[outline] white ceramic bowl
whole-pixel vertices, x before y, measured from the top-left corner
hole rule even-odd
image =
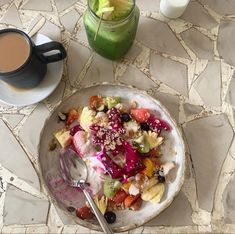
[[[155,111],[160,114],[161,118],[169,124],[172,129],[170,133],[166,133],[166,140],[162,148],[164,161],[175,161],[177,166],[174,170],[172,182],[167,184],[165,194],[162,200],[159,204],[155,204],[144,202],[141,209],[138,211],[125,210],[116,212],[117,217],[116,221],[112,226],[113,230],[117,232],[126,231],[141,226],[155,217],[170,205],[174,198],[180,190],[184,180],[185,162],[185,149],[182,137],[177,125],[169,113],[161,103],[148,95],[144,92],[131,87],[124,86],[125,85],[101,84],[81,89],[60,104],[55,110],[52,115],[48,118],[42,131],[39,146],[39,158],[42,176],[50,195],[55,203],[66,212],[69,217],[79,224],[92,229],[101,230],[97,222],[92,220],[91,222],[78,219],[75,215],[67,211],[67,206],[79,207],[83,206],[85,199],[83,195],[78,189],[70,187],[62,180],[59,169],[58,161],[59,151],[58,146],[55,151],[49,151],[48,142],[52,139],[53,133],[63,126],[63,123],[58,123],[58,112],[67,112],[70,108],[88,105],[89,96],[100,94],[104,96],[120,96],[124,102],[128,102],[131,100],[135,100],[139,105],[139,107],[146,107]]]

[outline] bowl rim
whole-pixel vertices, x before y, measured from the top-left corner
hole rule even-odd
[[[162,212],[169,207],[175,198],[179,193],[181,189],[185,179],[186,161],[186,155],[185,144],[182,132],[179,127],[179,126],[166,107],[158,100],[152,96],[147,93],[147,91],[143,90],[131,85],[127,85],[122,83],[118,83],[100,82],[102,83],[97,83],[81,87],[75,90],[69,95],[64,99],[59,102],[54,108],[46,119],[40,133],[39,138],[39,142],[37,146],[38,157],[39,165],[39,176],[41,180],[41,186],[46,188],[47,195],[50,201],[60,209],[66,215],[71,217],[75,223],[84,227],[87,228],[98,231],[102,231],[100,226],[78,218],[76,218],[71,214],[63,207],[59,203],[54,197],[47,184],[42,173],[42,170],[40,156],[40,148],[42,141],[42,136],[49,120],[54,113],[59,111],[60,106],[65,102],[82,90],[87,89],[94,88],[98,86],[111,86],[115,87],[115,86],[127,88],[131,90],[131,91],[135,91],[146,96],[153,102],[160,106],[163,111],[168,115],[172,122],[179,137],[180,137],[180,141],[182,145],[183,152],[182,157],[182,170],[181,177],[177,186],[178,187],[173,194],[171,198],[169,198],[166,204],[162,207],[152,214],[147,218],[137,224],[131,223],[128,225],[120,227],[115,227],[111,229],[116,232],[122,232],[129,231],[136,228],[140,227],[149,222],[158,216]]]

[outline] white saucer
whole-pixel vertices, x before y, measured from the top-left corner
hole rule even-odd
[[[2,81],[0,81],[0,101],[4,103],[9,105],[20,106],[25,106],[33,104],[38,102],[44,99],[50,95],[56,88],[60,82],[61,78],[62,78],[63,68],[63,60],[58,62],[48,64],[46,76],[43,79],[39,84],[39,85],[34,88],[26,90],[13,88],[13,87],[9,85]],[[37,46],[38,45],[51,41],[51,39],[46,36],[41,34],[37,34],[33,39],[33,40]]]

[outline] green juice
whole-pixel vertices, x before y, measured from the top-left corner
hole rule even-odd
[[[119,59],[125,55],[132,45],[134,41],[136,34],[139,18],[139,11],[138,7],[134,5],[129,14],[123,19],[115,21],[116,20],[102,20],[96,38],[95,37],[99,24],[100,18],[94,14],[94,12],[89,9],[85,12],[84,19],[84,23],[88,39],[90,45],[96,52],[104,57],[109,58],[107,59],[115,60]]]

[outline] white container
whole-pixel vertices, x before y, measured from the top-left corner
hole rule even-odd
[[[160,5],[160,10],[163,15],[167,17],[172,19],[180,17],[184,12],[190,0],[161,0]]]

